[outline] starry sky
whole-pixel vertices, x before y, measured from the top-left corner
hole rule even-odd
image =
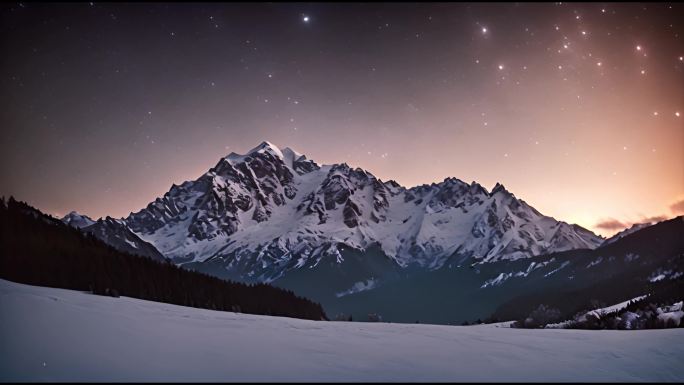
[[[83,3],[63,4],[7,3],[0,6],[0,103],[1,144],[0,195],[12,195],[56,216],[75,210],[95,218],[106,215],[120,217],[140,209],[170,188],[171,184],[196,179],[229,152],[244,153],[265,139],[281,147],[290,147],[323,164],[344,163],[366,169],[383,180],[393,179],[408,187],[452,177],[478,182],[490,190],[497,181],[546,215],[581,225],[607,237],[633,223],[672,217],[684,213],[684,4],[671,3],[271,3]]]

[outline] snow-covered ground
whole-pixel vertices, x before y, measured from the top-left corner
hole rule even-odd
[[[629,331],[529,330],[485,326],[444,326],[416,324],[321,322],[203,310],[126,298],[103,297],[75,291],[29,286],[0,280],[0,381],[381,381],[684,381],[684,329]]]

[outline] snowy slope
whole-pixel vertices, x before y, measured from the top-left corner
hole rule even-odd
[[[633,331],[526,330],[486,326],[465,327],[405,324],[325,322],[219,312],[125,298],[104,297],[73,291],[24,285],[0,280],[0,357],[0,381],[506,381],[684,381],[684,329]]]
[[[361,251],[378,244],[384,253],[400,266],[415,265],[430,269],[440,268],[450,256],[462,259],[473,258],[477,262],[491,262],[503,259],[513,260],[553,252],[581,248],[595,248],[603,240],[587,230],[543,215],[498,184],[490,192],[475,182],[468,184],[454,178],[446,178],[444,182],[407,189],[392,181],[384,182],[360,168],[353,169],[346,164],[319,165],[290,148],[280,149],[270,142],[264,142],[244,155],[231,153],[196,180],[173,186],[170,191],[141,210],[128,216],[124,221],[132,230],[178,264],[221,260],[226,268],[270,282],[290,269],[316,265],[323,256],[341,258],[339,247],[350,247]]]
[[[624,237],[637,231],[652,225],[649,221],[645,223],[634,224],[630,227],[617,233],[611,237],[605,240],[600,246],[604,246],[613,243],[618,240]]]
[[[92,234],[99,239],[118,250],[132,254],[139,255],[159,261],[165,261],[166,259],[153,245],[143,240],[129,229],[123,220],[119,219],[115,219],[108,216],[105,218],[101,218],[91,225],[80,229],[83,231]]]
[[[85,215],[72,211],[61,219],[61,221],[86,233],[92,234],[97,238],[120,251],[132,254],[148,257],[158,261],[165,261],[166,259],[153,245],[143,240],[129,229],[125,222],[120,219],[115,219],[108,216],[95,221]]]

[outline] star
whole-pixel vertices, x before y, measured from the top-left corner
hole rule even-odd
[[[309,16],[305,15],[302,18],[303,22],[308,23],[310,19]]]
[[[504,67],[501,63],[499,66],[498,64],[498,69],[501,70],[505,69],[504,68]]]
[[[643,75],[645,75],[646,71],[645,70],[641,70],[640,73]]]
[[[486,34],[488,30],[486,27],[482,27],[481,31],[482,31],[483,34]]]
[[[597,66],[602,66],[602,62],[597,62],[597,64],[596,62]]]
[[[636,48],[637,51],[641,51],[642,49],[643,48],[639,45],[637,45]]]
[[[680,117],[680,112],[675,112],[675,116],[678,117]]]

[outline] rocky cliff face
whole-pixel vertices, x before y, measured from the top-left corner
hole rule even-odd
[[[587,230],[543,215],[498,184],[490,192],[475,182],[469,184],[452,177],[430,185],[405,188],[393,181],[383,182],[368,172],[345,164],[321,165],[288,148],[282,150],[265,141],[244,155],[232,153],[196,180],[173,186],[167,193],[136,213],[132,213],[123,221],[132,231],[177,263],[220,261],[226,269],[269,280],[288,270],[314,265],[325,255],[339,256],[340,246],[360,250],[376,245],[399,266],[414,265],[431,269],[440,268],[446,261],[454,258],[479,263],[506,259],[513,260],[551,252],[582,248],[596,248],[603,240]]]
[[[127,227],[126,223],[122,220],[109,217],[99,219],[95,221],[85,215],[72,211],[60,220],[65,223],[82,231],[93,235],[107,244],[121,251],[146,257],[161,261],[166,261],[166,259],[153,245],[141,239]]]

